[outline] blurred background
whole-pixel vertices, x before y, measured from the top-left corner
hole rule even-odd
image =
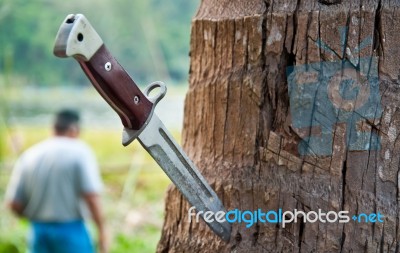
[[[163,172],[136,141],[125,149],[121,144],[121,134],[122,126],[118,117],[92,87],[75,60],[55,58],[52,53],[55,37],[59,27],[68,13],[83,13],[95,28],[109,49],[127,71],[142,88],[147,84],[156,80],[163,80],[168,86],[168,94],[159,104],[157,114],[179,142],[183,116],[183,102],[187,86],[189,62],[189,43],[191,19],[194,15],[199,1],[176,0],[172,1],[152,0],[112,0],[83,1],[79,0],[62,1],[42,0],[0,0],[0,203],[0,253],[25,252],[27,244],[26,239],[29,229],[28,222],[16,218],[3,206],[4,192],[12,169],[16,159],[25,149],[51,135],[52,115],[61,108],[67,107],[80,110],[83,121],[83,139],[91,145],[97,155],[105,184],[104,200],[105,214],[112,237],[111,252],[154,252],[161,233],[164,209],[164,195],[170,181]]]

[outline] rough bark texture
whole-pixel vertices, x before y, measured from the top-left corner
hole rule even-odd
[[[278,225],[258,224],[246,229],[245,224],[234,224],[230,242],[226,243],[217,238],[204,223],[189,223],[187,212],[189,206],[175,187],[169,188],[166,199],[166,215],[158,252],[400,252],[400,228],[399,219],[400,203],[399,188],[400,142],[399,138],[400,114],[399,78],[400,54],[400,5],[398,1],[382,0],[335,1],[331,0],[310,1],[266,0],[203,0],[192,24],[190,86],[186,99],[183,141],[184,148],[223,201],[227,209],[256,210],[260,208],[264,210],[332,210],[336,211],[347,210],[351,214],[379,212],[385,216],[384,223],[293,223],[284,228]],[[376,151],[354,151],[346,149],[346,125],[336,124],[333,130],[333,153],[327,156],[311,155],[301,156],[298,151],[298,144],[306,135],[292,126],[286,71],[287,66],[346,59],[350,60],[370,56],[378,56],[379,84],[382,112],[380,119],[363,122],[364,130],[376,132],[381,137],[381,148]],[[338,30],[340,26],[347,27],[346,46],[351,49],[359,45],[363,38],[370,36],[373,42],[358,53],[340,53],[340,35]],[[332,46],[334,53],[317,45],[318,38]]]

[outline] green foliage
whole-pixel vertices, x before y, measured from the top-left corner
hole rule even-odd
[[[21,251],[19,251],[17,246],[9,242],[1,242],[0,240],[0,252],[14,253],[18,253]]]
[[[198,2],[182,0],[168,1],[155,0],[149,1],[107,0],[89,1],[73,0],[69,1],[27,0],[0,0],[0,74],[7,69],[14,76],[24,76],[29,84],[40,85],[77,84],[89,84],[78,65],[74,61],[56,58],[52,53],[54,39],[60,25],[68,13],[83,13],[91,22],[113,54],[134,78],[141,84],[160,79],[166,80],[170,79],[176,83],[186,81],[189,63],[188,55],[189,49],[190,22]]]
[[[6,116],[5,114],[7,110],[6,109],[7,107],[5,99],[3,98],[5,91],[0,82],[0,169],[6,155]]]
[[[154,229],[150,228],[146,228],[146,232],[142,234],[136,234],[129,236],[121,233],[116,236],[113,246],[110,251],[113,253],[140,252],[143,253],[150,253],[155,252],[156,248],[156,242],[158,242],[160,235],[159,229]]]
[[[5,158],[5,153],[6,153],[5,149],[6,143],[5,144],[6,140],[5,131],[4,127],[1,127],[0,125],[0,166]]]
[[[18,221],[14,219],[9,219],[7,213],[2,209],[2,216],[0,219],[0,221],[3,226],[4,227],[0,227],[0,253],[22,253],[26,252],[27,244],[27,239],[26,241],[28,230],[29,232],[28,223],[24,220]]]

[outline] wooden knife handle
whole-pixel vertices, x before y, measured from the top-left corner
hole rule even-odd
[[[130,129],[139,130],[145,123],[152,111],[153,105],[141,91],[136,84],[103,44],[95,54],[91,57],[90,61],[78,60],[83,70],[93,85],[100,94],[117,113],[120,117],[124,126]]]
[[[54,49],[54,54],[59,57],[74,57],[79,63],[85,73],[99,93],[106,101],[117,113],[120,117],[125,128],[133,130],[140,130],[151,115],[154,106],[165,93],[165,86],[156,83],[145,90],[149,92],[155,87],[163,87],[163,92],[155,99],[146,97],[123,68],[111,54],[106,47],[100,37],[83,14],[69,14],[61,25],[56,38]]]

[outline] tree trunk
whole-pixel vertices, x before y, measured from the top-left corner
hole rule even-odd
[[[183,142],[184,148],[222,200],[227,209],[253,210],[314,211],[348,211],[349,218],[362,213],[380,213],[385,217],[383,222],[358,222],[351,219],[348,223],[310,222],[301,218],[283,228],[281,224],[258,223],[246,229],[246,223],[234,223],[230,243],[225,243],[213,234],[204,222],[188,222],[188,204],[174,186],[169,189],[166,198],[166,217],[157,252],[400,252],[399,141],[400,109],[399,85],[400,43],[398,36],[400,29],[400,5],[398,1],[357,0],[353,1],[329,0],[312,1],[266,0],[203,0],[192,24],[191,49],[190,87],[186,97]]]

